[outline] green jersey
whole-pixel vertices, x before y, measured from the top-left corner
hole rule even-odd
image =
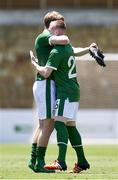
[[[75,102],[79,100],[80,96],[79,84],[78,84],[76,76],[77,76],[76,69],[76,64],[74,55],[72,47],[70,44],[64,46],[60,45],[56,45],[50,53],[46,66],[51,68],[54,69],[53,74],[56,85],[57,98],[68,98],[70,102]]]
[[[49,43],[49,39],[51,36],[50,32],[48,30],[44,30],[41,34],[39,34],[35,41],[35,47],[36,55],[39,61],[38,64],[42,66],[45,66],[47,62],[49,54],[53,47],[53,45],[52,47]],[[37,80],[42,80],[46,78],[42,77],[38,72],[37,75]],[[51,80],[51,77],[50,78]]]

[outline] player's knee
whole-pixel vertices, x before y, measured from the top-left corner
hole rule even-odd
[[[76,126],[76,122],[74,121],[67,121],[66,125],[69,126]]]

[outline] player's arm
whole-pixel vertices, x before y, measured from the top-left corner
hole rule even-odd
[[[83,48],[77,47],[78,48],[73,47],[74,55],[77,56],[82,56],[88,53],[89,53],[90,48],[92,47],[96,47],[98,46],[94,43],[93,43],[88,47]]]
[[[61,45],[65,45],[69,43],[69,39],[66,35],[62,35],[56,36],[57,35],[52,35],[49,39],[49,44],[52,45],[58,44]]]
[[[52,73],[53,69],[50,68],[45,66],[43,67],[44,66],[40,66],[36,63],[33,63],[34,67],[36,68],[40,75],[44,77],[44,78],[48,78],[51,74]]]
[[[74,48],[76,47],[73,47],[74,55],[77,56],[81,56],[86,54],[89,53],[89,47],[82,48],[78,47]]]
[[[32,64],[40,74],[41,75],[45,78],[48,78],[51,74],[53,70],[52,68],[44,66],[45,67],[38,65],[37,61],[37,57],[36,59],[32,51],[30,51],[31,62]]]

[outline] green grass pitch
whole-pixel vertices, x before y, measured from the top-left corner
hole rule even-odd
[[[118,145],[85,145],[84,147],[86,156],[89,162],[90,162],[91,168],[90,170],[84,171],[79,174],[75,174],[68,172],[71,171],[73,166],[76,161],[76,158],[74,150],[69,145],[68,148],[67,156],[66,158],[68,166],[68,171],[66,172],[58,172],[53,174],[53,173],[49,174],[37,173],[32,172],[27,166],[27,165],[30,155],[31,146],[29,145],[20,145],[11,144],[9,145],[0,145],[0,179],[13,179],[11,180],[18,179],[48,179],[99,179],[118,179]],[[46,156],[46,162],[50,162],[56,159],[57,155],[57,146],[55,145],[49,145]]]

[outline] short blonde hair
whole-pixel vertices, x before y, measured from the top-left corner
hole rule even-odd
[[[60,20],[64,21],[64,17],[58,12],[56,11],[50,11],[52,12],[48,12],[44,17],[44,24],[46,28],[50,28],[49,27],[51,21]]]

